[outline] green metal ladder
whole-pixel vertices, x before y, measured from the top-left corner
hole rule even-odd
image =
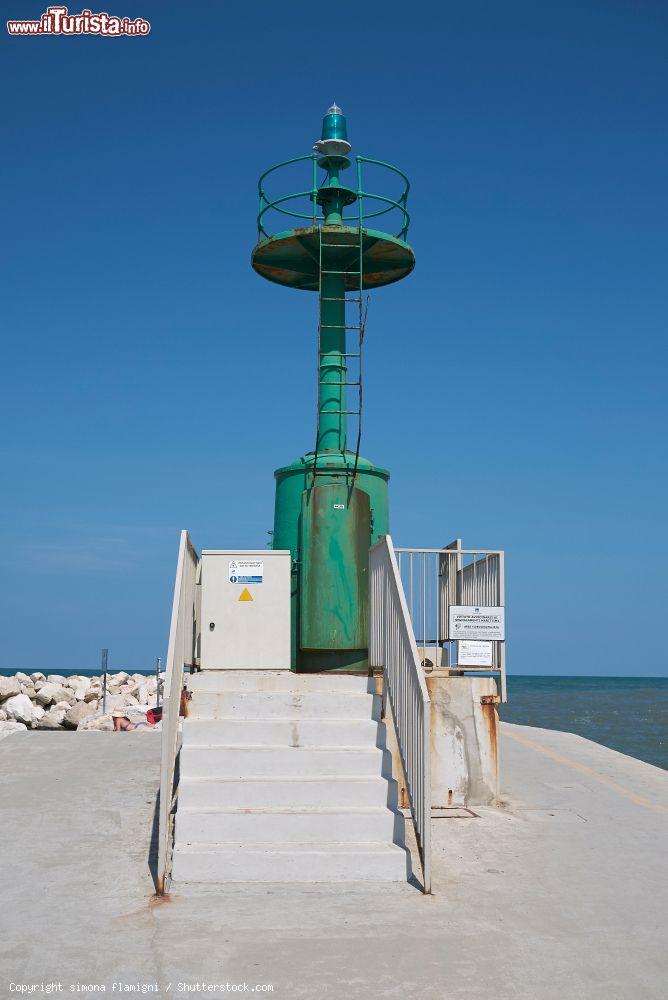
[[[363,251],[362,240],[364,231],[361,226],[357,232],[358,243],[329,242],[336,234],[324,234],[320,225],[319,230],[319,281],[317,378],[317,415],[316,440],[312,470],[313,483],[318,475],[331,475],[331,468],[318,468],[319,446],[321,434],[321,423],[320,386],[324,384],[334,387],[358,387],[358,404],[356,409],[327,410],[329,414],[337,413],[342,416],[357,418],[357,432],[354,464],[351,479],[353,484],[356,477],[361,443],[363,399],[363,347],[368,306],[368,295],[365,308],[363,301]],[[335,329],[344,330],[347,338],[348,331],[357,331],[357,352],[346,351],[338,355],[344,360],[341,366],[342,376],[340,382],[332,382],[322,378],[322,360],[327,354],[322,351],[322,329]],[[324,268],[323,251],[335,248],[358,249],[357,266],[339,270]],[[343,310],[343,324],[322,324],[322,301],[341,301],[345,303]],[[323,297],[323,275],[338,275],[344,278],[343,298]],[[347,308],[349,304],[357,305],[357,323],[348,323]],[[357,280],[353,295],[346,294],[345,281],[354,274]],[[357,379],[347,379],[348,359],[352,359],[356,369]],[[347,432],[343,444],[343,453],[347,452]]]

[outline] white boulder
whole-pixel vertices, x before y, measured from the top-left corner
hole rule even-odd
[[[45,709],[38,705],[32,705],[32,719],[31,724],[32,728],[37,728],[38,724],[44,717],[46,713]]]
[[[29,724],[33,718],[33,711],[34,707],[30,699],[25,694],[17,694],[7,699],[3,704],[3,708],[7,714],[8,720],[12,720],[26,724]]]
[[[146,714],[149,710],[150,706],[146,705],[137,705],[135,706],[128,706],[126,709],[126,717],[132,722],[146,722]]]
[[[13,677],[0,677],[0,700],[6,699],[21,693],[21,685],[16,677],[12,676]]]
[[[105,731],[113,731],[113,717],[109,714],[104,715],[94,716],[83,720],[78,727],[79,730]]]
[[[16,732],[25,732],[28,727],[24,724],[14,720],[0,721],[0,739],[4,738]]]
[[[49,712],[45,713],[37,725],[37,729],[61,729],[65,716],[65,710],[52,708]]]
[[[82,721],[95,713],[97,708],[97,703],[92,703],[78,702],[69,709],[65,715],[63,724],[67,728],[72,729],[76,729]]]
[[[124,696],[117,694],[107,693],[105,698],[101,697],[99,703],[101,707],[104,705],[106,712],[113,712],[113,711],[124,707]]]
[[[25,685],[31,685],[32,681],[31,677],[23,672],[17,671],[15,675],[20,684]]]
[[[108,694],[106,698],[106,712],[112,712],[119,709],[124,709],[127,704],[128,696],[120,694]]]
[[[39,681],[46,681],[46,676],[42,672],[36,671],[30,675],[32,683]]]
[[[64,700],[69,701],[70,692],[62,686],[52,682],[47,682],[40,687],[39,691],[36,692],[36,701],[40,704],[44,706]]]
[[[66,684],[67,678],[63,675],[53,674],[49,674],[46,679],[50,683],[57,684],[64,687]]]
[[[64,720],[67,711],[69,711],[69,707],[66,709],[62,708],[52,707],[47,714],[53,719],[57,721],[59,725],[62,724]]]
[[[39,730],[60,730],[64,728],[58,720],[58,718],[50,712],[44,714],[44,717],[36,724],[35,728]]]

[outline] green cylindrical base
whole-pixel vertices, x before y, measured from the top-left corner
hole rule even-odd
[[[291,602],[292,668],[298,671],[309,672],[327,670],[351,671],[366,671],[368,667],[368,649],[352,650],[348,649],[304,650],[300,649],[300,598],[301,580],[300,521],[302,509],[302,497],[305,491],[313,488],[314,480],[312,473],[313,452],[275,471],[276,491],[273,548],[291,551],[293,561]],[[375,543],[379,537],[389,533],[388,486],[389,472],[360,457],[354,487],[368,494],[371,511],[371,524],[369,544]],[[330,483],[339,483],[352,487],[353,453],[322,452],[318,457],[318,473],[315,482],[317,487]]]

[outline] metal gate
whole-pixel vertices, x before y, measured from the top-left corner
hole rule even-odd
[[[481,640],[490,645],[483,650],[489,657],[486,663],[471,663],[467,647],[461,645],[465,640],[451,636],[450,620],[452,608],[498,609],[499,616],[505,616],[505,579],[504,552],[500,550],[475,550],[462,548],[461,539],[457,540],[442,549],[395,548],[396,555],[417,645],[426,667],[442,668],[464,673],[475,672],[498,674],[501,701],[506,702],[506,671],[505,630],[502,639]]]

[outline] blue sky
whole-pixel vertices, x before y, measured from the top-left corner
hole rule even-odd
[[[391,523],[395,544],[435,547],[461,535],[467,545],[506,549],[510,670],[522,673],[665,674],[666,456],[666,246],[668,150],[666,127],[668,8],[655,0],[590,2],[338,3],[338,16],[319,4],[173,4],[116,0],[102,9],[151,21],[148,38],[1,38],[4,128],[3,388],[0,667],[92,668],[107,645],[113,667],[146,668],[165,648],[179,528],[188,527],[197,547],[264,546],[273,518],[273,470],[312,447],[316,298],[268,284],[251,271],[258,173],[276,161],[309,152],[328,104],[335,99],[345,110],[355,151],[397,163],[411,176],[412,241],[418,265],[408,280],[373,294],[369,313],[363,453],[391,470]],[[39,17],[44,5],[9,0],[6,17]]]

